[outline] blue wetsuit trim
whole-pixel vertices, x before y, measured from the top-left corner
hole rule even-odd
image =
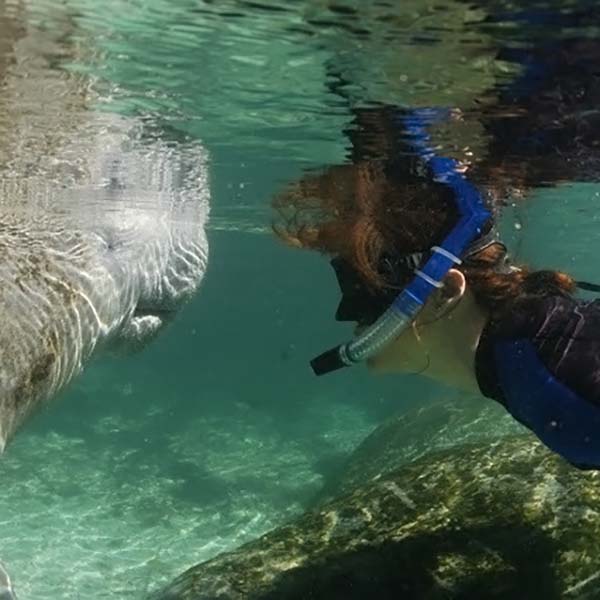
[[[535,433],[546,446],[559,454],[574,465],[583,468],[600,468],[600,408],[579,396],[555,378],[542,362],[531,340],[527,339],[497,341],[494,345],[494,360],[498,379],[506,399],[506,408],[515,418]]]

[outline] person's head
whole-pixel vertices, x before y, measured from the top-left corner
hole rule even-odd
[[[359,327],[371,324],[391,303],[403,287],[412,279],[415,263],[435,245],[440,243],[455,225],[458,215],[451,189],[442,184],[433,182],[413,164],[413,174],[409,177],[404,166],[400,171],[394,161],[371,161],[333,167],[322,173],[309,175],[291,186],[275,199],[274,204],[281,218],[275,230],[284,240],[295,246],[317,250],[333,257],[333,263],[343,295],[336,319],[356,322]],[[509,265],[505,247],[499,242],[487,244],[467,256],[460,265],[448,273],[441,288],[432,295],[412,326],[370,362],[370,366],[387,371],[418,372],[428,370],[427,374],[445,380],[444,363],[454,370],[453,360],[476,342],[485,322],[499,313],[514,309],[530,296],[571,293],[575,286],[570,276],[554,271],[534,271],[522,266],[518,268]]]

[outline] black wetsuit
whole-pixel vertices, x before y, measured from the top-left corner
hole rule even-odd
[[[482,394],[500,402],[518,420],[530,429],[549,447],[580,468],[600,468],[600,300],[585,302],[566,295],[558,294],[554,296],[528,298],[491,320],[485,328],[476,353],[476,374]]]

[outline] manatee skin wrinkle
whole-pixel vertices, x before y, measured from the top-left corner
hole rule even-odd
[[[0,215],[0,250],[2,257],[0,264],[0,313],[2,317],[0,328],[0,435],[2,446],[38,403],[52,396],[80,369],[102,337],[106,337],[131,310],[134,300],[132,287],[119,289],[119,273],[111,274],[110,262],[102,257],[107,253],[101,241],[95,234],[68,231],[46,218],[33,222],[23,216]]]
[[[153,338],[197,289],[207,267],[208,247],[204,227],[208,214],[209,192],[206,151],[196,143],[174,147],[155,139],[144,141],[139,124],[119,117],[102,116],[81,136],[48,160],[54,170],[50,179],[42,168],[41,176],[7,181],[0,172],[0,371],[0,451],[25,420],[39,405],[50,399],[75,376],[98,348],[137,349]],[[79,170],[68,186],[60,183],[60,164],[70,167],[76,156]]]

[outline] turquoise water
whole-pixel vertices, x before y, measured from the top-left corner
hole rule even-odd
[[[318,334],[328,329],[325,316],[306,329],[312,309],[301,300],[309,294],[286,276],[291,265],[323,277],[319,266],[283,252],[267,237],[222,231],[213,235],[214,266],[202,292],[160,342],[133,358],[99,362],[88,369],[68,393],[17,437],[1,466],[8,491],[1,499],[3,553],[23,597],[106,598],[139,597],[140,591],[173,577],[181,568],[247,541],[301,510],[343,458],[392,406],[397,398],[392,386],[371,385],[362,374],[317,385],[305,371],[304,359]],[[239,306],[239,280],[252,280],[254,293],[247,294],[245,309]],[[259,266],[279,255],[269,275]],[[251,340],[262,333],[264,342],[258,354]],[[216,313],[230,318],[224,325],[210,317]],[[282,304],[295,316],[282,315]],[[272,288],[273,275],[280,283]]]
[[[180,143],[201,143],[209,155],[211,216],[207,226],[210,249],[208,271],[199,291],[170,328],[139,354],[98,357],[74,383],[19,432],[0,462],[0,556],[14,579],[20,600],[53,599],[140,598],[186,568],[263,533],[303,510],[350,451],[387,415],[453,392],[413,377],[372,379],[361,369],[316,381],[309,372],[306,361],[325,346],[348,335],[349,327],[332,322],[338,292],[323,258],[285,248],[270,233],[272,195],[308,168],[344,161],[351,103],[438,104],[467,107],[490,86],[511,76],[516,69],[495,59],[489,30],[466,26],[484,20],[483,10],[450,1],[442,8],[415,0],[397,9],[384,3],[276,3],[177,1],[48,2],[2,3],[6,43],[0,46],[0,71],[9,83],[1,88],[3,153],[22,177],[36,153],[49,153],[81,121],[83,130],[96,131],[91,114],[116,114],[137,123],[178,150]],[[576,272],[580,278],[599,279],[593,264],[599,242],[594,207],[599,194],[596,184],[576,184],[559,190],[541,190],[530,204],[507,209],[502,226],[519,257]],[[438,45],[413,43],[417,33],[436,31]],[[12,139],[16,113],[30,125]],[[331,92],[337,77],[345,81],[343,96]],[[561,244],[549,246],[549,231]]]

